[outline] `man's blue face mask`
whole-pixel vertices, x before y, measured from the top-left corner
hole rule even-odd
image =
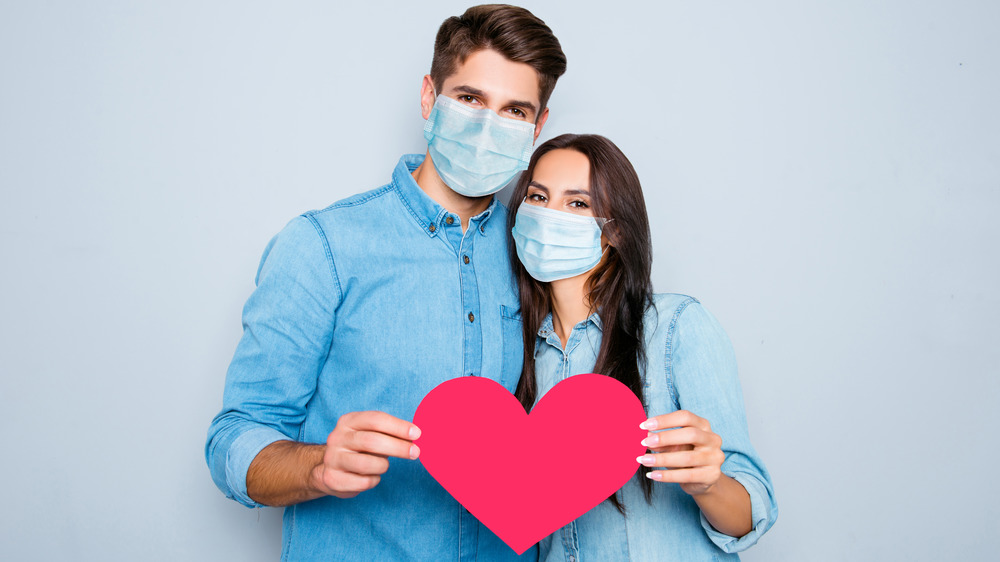
[[[518,257],[529,274],[539,282],[549,282],[576,276],[591,270],[599,263],[603,255],[601,244],[602,226],[607,223],[607,219],[576,215],[522,202],[517,211],[515,223],[512,233]]]
[[[424,127],[424,135],[428,143],[428,150],[437,172],[446,185],[459,194],[469,197],[480,197],[490,195],[502,189],[518,172],[528,167],[534,139],[534,124],[527,122],[501,117],[489,109],[474,109],[444,95],[438,95]]]

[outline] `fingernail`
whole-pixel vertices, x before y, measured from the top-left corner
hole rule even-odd
[[[653,471],[646,473],[647,477],[653,480],[662,480],[662,476],[660,472],[658,471]]]
[[[410,449],[409,450],[409,457],[414,460],[417,459],[420,453],[420,449],[415,445],[411,445]]]
[[[421,434],[421,433],[420,429],[416,426],[411,426],[409,429],[408,434],[411,439],[418,439]]]
[[[655,434],[649,436],[641,441],[641,444],[647,447],[653,447],[659,443],[659,437]]]
[[[656,420],[652,419],[648,419],[640,424],[640,428],[648,430],[655,429],[657,425]]]
[[[639,463],[647,466],[651,466],[654,462],[654,459],[652,455],[642,455],[636,458],[636,460]]]

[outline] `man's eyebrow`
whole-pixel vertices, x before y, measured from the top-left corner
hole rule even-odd
[[[460,92],[484,98],[489,98],[484,91],[465,85],[459,85],[454,88],[454,90]]]
[[[534,116],[537,112],[537,109],[535,105],[529,101],[513,100],[509,100],[506,105],[517,107]]]

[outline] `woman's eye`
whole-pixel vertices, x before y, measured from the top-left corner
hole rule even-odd
[[[529,201],[540,202],[544,202],[545,199],[544,196],[538,193],[534,193],[529,195],[528,198]]]
[[[570,206],[574,208],[578,208],[582,209],[589,208],[589,206],[586,202],[579,200],[577,200],[570,203]]]

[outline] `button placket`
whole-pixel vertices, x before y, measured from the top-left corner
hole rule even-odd
[[[463,320],[463,342],[464,372],[471,375],[484,376],[483,370],[483,334],[482,318],[475,317],[488,313],[480,309],[480,297],[478,283],[475,268],[468,256],[474,252],[475,239],[468,235],[475,231],[471,228],[464,233],[458,227],[459,221],[454,219],[454,226],[446,229],[450,238],[453,236],[457,251],[455,255],[462,262],[458,264],[458,270],[462,295],[462,303],[465,313]]]

